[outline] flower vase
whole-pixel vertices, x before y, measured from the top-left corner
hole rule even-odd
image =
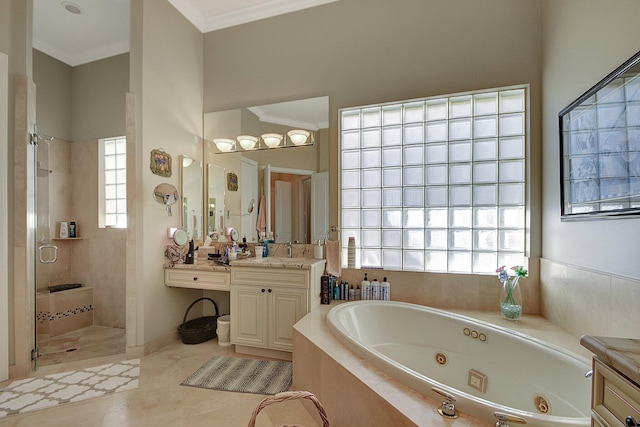
[[[500,301],[501,311],[504,318],[510,320],[518,320],[522,313],[522,296],[518,281],[520,277],[516,275],[517,276],[512,276],[503,282],[503,286],[500,297]]]

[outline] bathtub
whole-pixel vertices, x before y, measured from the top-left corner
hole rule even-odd
[[[444,400],[438,390],[454,397],[456,410],[495,424],[494,411],[525,419],[527,426],[539,427],[574,426],[590,426],[590,393],[591,381],[585,378],[585,373],[590,370],[589,361],[555,346],[509,329],[453,313],[414,304],[382,301],[358,301],[335,306],[327,314],[327,326],[342,344],[377,368],[413,389],[440,402]]]

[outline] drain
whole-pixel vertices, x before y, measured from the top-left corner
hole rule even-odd
[[[66,350],[64,351],[66,352],[72,352],[77,350],[77,348],[70,348]]]
[[[448,360],[446,354],[439,352],[438,351],[435,355],[435,360],[437,364],[443,366],[447,364]]]
[[[533,402],[536,409],[541,413],[546,414],[550,412],[551,408],[551,406],[547,398],[541,395],[536,395],[534,396],[534,400]]]

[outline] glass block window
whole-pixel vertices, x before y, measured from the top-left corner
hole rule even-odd
[[[355,237],[357,250],[356,266],[361,268],[373,267],[394,270],[474,273],[494,273],[498,265],[524,265],[526,240],[525,213],[526,191],[527,87],[511,87],[476,92],[340,110],[341,238],[344,266],[349,237]]]
[[[99,226],[102,228],[127,228],[126,169],[126,137],[119,137],[117,138],[103,139],[99,140]]]

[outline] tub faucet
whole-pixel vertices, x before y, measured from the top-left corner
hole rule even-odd
[[[437,410],[440,415],[446,418],[452,418],[450,419],[458,418],[458,412],[455,408],[454,402],[456,401],[455,397],[451,394],[445,391],[433,386],[431,390],[442,396],[445,400],[442,402],[442,406]]]
[[[526,420],[520,417],[515,416],[500,412],[494,412],[494,417],[498,420],[495,425],[495,427],[509,427],[508,423],[521,424],[526,424]]]

